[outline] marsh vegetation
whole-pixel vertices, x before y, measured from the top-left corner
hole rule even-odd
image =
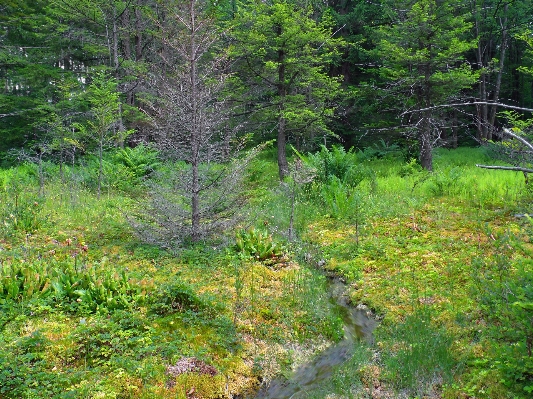
[[[321,155],[302,156],[302,162],[314,170],[315,178],[288,190],[279,183],[275,152],[264,150],[249,166],[245,181],[248,204],[236,229],[173,251],[142,242],[127,219],[141,207],[146,185],[137,177],[140,166],[125,165],[111,152],[104,157],[105,177],[98,200],[98,163],[64,168],[64,181],[53,163],[45,163],[46,195],[41,195],[37,165],[28,164],[1,170],[0,308],[0,396],[7,398],[58,397],[188,398],[253,397],[253,393],[284,375],[289,381],[299,368],[345,338],[342,316],[330,300],[326,273],[334,273],[346,283],[348,304],[363,305],[379,323],[372,342],[357,342],[344,362],[334,365],[329,376],[302,397],[482,397],[491,398],[528,397],[533,387],[531,308],[532,304],[531,224],[532,198],[521,173],[478,169],[474,164],[489,161],[483,147],[436,151],[433,173],[404,160],[399,150],[378,157],[367,151],[322,150]],[[153,169],[172,168],[172,164],[158,163]]]

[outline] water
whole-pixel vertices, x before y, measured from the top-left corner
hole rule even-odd
[[[290,379],[282,377],[273,380],[266,386],[260,389],[255,398],[260,399],[285,399],[303,397],[309,392],[318,387],[320,382],[331,376],[335,367],[350,359],[353,354],[355,345],[362,339],[372,343],[372,333],[377,324],[375,320],[370,317],[365,309],[356,308],[349,304],[349,300],[346,294],[346,286],[340,279],[330,278],[329,283],[332,304],[336,307],[344,322],[344,339],[321,353],[310,362],[303,365],[297,369]]]

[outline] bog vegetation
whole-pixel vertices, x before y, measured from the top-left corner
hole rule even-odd
[[[366,304],[380,321],[372,344],[361,343],[354,356],[335,371],[310,397],[370,397],[380,392],[393,397],[528,397],[532,390],[532,253],[531,194],[521,173],[475,168],[475,164],[490,161],[485,148],[442,149],[435,153],[435,171],[431,173],[406,160],[396,148],[379,157],[372,151],[345,151],[339,147],[299,157],[302,167],[312,168],[314,177],[291,190],[279,184],[274,153],[267,149],[252,162],[245,178],[249,201],[238,228],[211,240],[174,251],[142,242],[127,219],[141,205],[146,186],[136,177],[153,150],[138,146],[135,165],[123,163],[124,149],[107,154],[104,162],[110,166],[98,200],[98,164],[65,168],[66,182],[59,176],[57,164],[44,163],[46,197],[39,194],[38,166],[28,163],[1,171],[0,304],[1,308],[0,395],[7,398],[60,397],[216,398],[249,395],[280,373],[289,377],[293,369],[343,337],[342,322],[329,303],[325,276],[318,265],[341,276],[347,283],[352,304]],[[154,170],[168,167],[151,161]]]

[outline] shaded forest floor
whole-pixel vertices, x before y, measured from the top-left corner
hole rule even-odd
[[[328,300],[326,278],[318,265],[341,276],[348,284],[353,305],[364,304],[380,322],[371,345],[361,343],[352,358],[334,370],[333,375],[305,398],[397,398],[401,397],[488,398],[528,397],[533,390],[532,327],[533,310],[532,224],[524,215],[532,212],[531,198],[519,173],[479,170],[473,165],[486,157],[479,148],[437,152],[435,173],[430,174],[394,155],[381,158],[359,156],[358,166],[365,176],[352,189],[324,183],[280,186],[276,179],[276,165],[268,154],[254,161],[248,181],[250,202],[238,245],[234,232],[218,241],[173,253],[139,242],[127,222],[127,216],[140,206],[142,187],[132,191],[111,189],[98,201],[91,189],[49,180],[44,198],[39,196],[32,166],[1,172],[0,247],[0,398],[218,398],[245,397],[279,374],[289,377],[295,369],[343,336],[342,321]],[[289,241],[291,212],[293,223]]]

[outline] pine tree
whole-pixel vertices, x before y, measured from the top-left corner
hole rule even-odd
[[[335,108],[335,97],[340,91],[340,81],[327,75],[327,68],[337,55],[342,42],[332,36],[333,19],[326,12],[319,23],[312,19],[312,10],[308,8],[303,9],[286,0],[274,0],[271,4],[262,2],[249,4],[237,12],[238,27],[235,36],[237,43],[234,49],[242,59],[240,73],[245,84],[249,89],[245,98],[249,113],[263,123],[266,130],[277,130],[277,156],[280,180],[285,178],[289,172],[286,150],[287,138],[289,134],[301,139],[332,134],[327,124],[328,118],[332,116]]]
[[[150,78],[152,90],[151,96],[144,99],[150,107],[155,127],[154,136],[163,156],[174,162],[175,167],[151,186],[151,201],[140,221],[134,222],[145,240],[169,247],[181,246],[188,241],[196,242],[226,228],[235,220],[234,216],[241,203],[240,183],[247,160],[237,158],[242,142],[237,136],[240,127],[231,120],[232,108],[228,92],[231,79],[227,46],[224,42],[224,31],[218,26],[213,9],[204,0],[176,0],[166,4],[158,21],[159,36],[161,45],[159,62],[154,63]]]
[[[465,53],[475,47],[475,42],[468,39],[466,34],[471,27],[455,1],[419,0],[408,4],[397,2],[393,17],[393,23],[379,30],[380,40],[376,50],[383,62],[380,72],[387,82],[387,92],[395,98],[397,115],[407,115],[402,122],[407,125],[406,133],[415,137],[419,146],[419,161],[425,169],[432,170],[432,150],[440,141],[443,126],[438,113],[434,107],[443,104],[461,93],[463,89],[471,87],[476,81],[478,74],[473,71],[465,60]]]

